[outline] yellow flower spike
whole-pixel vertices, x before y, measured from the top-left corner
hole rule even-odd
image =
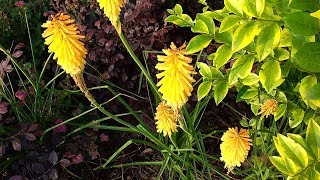
[[[193,68],[193,66],[189,64],[192,62],[192,58],[186,56],[187,54],[185,50],[186,45],[185,44],[178,48],[172,42],[169,49],[165,49],[162,51],[166,54],[157,56],[159,62],[155,68],[161,72],[156,75],[158,79],[162,79],[157,83],[157,86],[160,86],[159,91],[163,96],[162,98],[166,101],[168,105],[175,109],[178,109],[187,102],[189,96],[190,96],[193,89],[192,83],[196,81],[191,77],[191,74],[196,74]]]
[[[229,173],[235,166],[236,166],[240,167],[242,162],[244,162],[244,161],[248,155],[249,149],[250,151],[250,146],[252,146],[251,141],[248,130],[244,129],[241,128],[239,132],[237,127],[235,128],[230,128],[223,134],[222,139],[221,137],[222,142],[220,146],[221,153],[221,157],[220,159],[225,162],[225,168],[227,168]]]
[[[72,76],[83,72],[86,63],[85,59],[87,52],[86,48],[84,47],[84,43],[79,40],[85,36],[79,35],[78,27],[74,24],[74,20],[69,17],[71,16],[60,13],[51,16],[53,20],[49,20],[41,26],[45,29],[41,37],[45,38],[45,44],[48,45],[48,51],[54,53],[54,59],[57,59],[57,63],[69,74]]]
[[[173,132],[177,132],[177,126],[178,128],[177,121],[178,117],[176,112],[169,106],[164,102],[161,102],[156,109],[157,111],[155,115],[156,124],[157,132],[159,133],[163,133],[164,137],[168,135],[170,138]]]
[[[268,117],[270,115],[274,115],[274,114],[277,110],[278,103],[277,100],[273,99],[269,99],[265,101],[261,108],[261,109],[259,113],[259,116],[261,113],[264,117]]]
[[[124,5],[124,1],[122,0],[97,0],[97,1],[99,4],[100,8],[104,10],[104,14],[108,17],[112,24],[115,28],[118,33],[122,32],[121,31],[121,24],[119,20],[119,16],[120,16],[121,9]]]

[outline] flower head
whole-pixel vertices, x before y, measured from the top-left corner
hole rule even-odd
[[[173,42],[172,44],[171,42],[170,49],[164,49],[163,52],[167,55],[158,55],[157,57],[159,62],[155,68],[162,72],[158,73],[157,76],[158,79],[162,79],[158,82],[157,86],[160,86],[159,90],[163,95],[163,99],[166,100],[167,104],[174,108],[179,108],[185,104],[193,89],[191,82],[192,83],[196,81],[190,76],[197,73],[193,70],[193,66],[188,63],[192,63],[192,58],[186,57],[185,44],[178,49]]]
[[[20,0],[21,1],[18,1],[14,4],[18,7],[20,7],[24,6],[24,1]]]
[[[269,99],[265,101],[261,108],[261,111],[258,113],[261,114],[266,117],[268,117],[270,115],[274,115],[274,114],[277,110],[278,103],[277,102],[275,99]]]
[[[27,95],[27,93],[26,92],[22,90],[18,90],[15,94],[15,95],[19,100],[24,101]]]
[[[55,53],[53,58],[58,60],[57,62],[68,74],[73,75],[78,74],[83,72],[86,63],[85,59],[87,52],[86,48],[84,47],[84,43],[79,40],[85,36],[79,35],[78,27],[75,24],[73,19],[71,19],[69,15],[64,15],[63,13],[59,13],[54,16],[52,14],[52,21],[49,20],[41,26],[46,29],[41,36],[45,39],[45,44],[49,46],[48,48],[50,53],[53,52]]]
[[[162,102],[158,105],[157,110],[157,111],[155,115],[156,124],[157,132],[159,133],[163,133],[165,137],[166,135],[171,136],[173,132],[177,132],[177,114],[164,102]]]
[[[221,137],[222,142],[220,146],[221,152],[221,157],[220,159],[225,162],[225,167],[229,169],[227,170],[230,171],[236,166],[240,167],[242,162],[245,160],[252,144],[249,142],[253,141],[250,138],[248,130],[243,129],[241,128],[239,132],[237,127],[235,128],[230,128],[223,134],[222,139]]]
[[[99,4],[100,8],[104,10],[104,14],[108,17],[112,24],[116,29],[118,33],[121,31],[121,25],[119,21],[120,11],[121,13],[121,8],[123,7],[124,3],[124,1],[122,0],[97,0],[97,1]]]

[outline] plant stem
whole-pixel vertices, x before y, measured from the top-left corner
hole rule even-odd
[[[151,86],[154,91],[154,92],[158,92],[158,88],[157,87],[153,81],[150,75],[139,59],[135,54],[128,42],[123,33],[121,32],[119,33],[118,33],[122,42],[129,53],[131,57],[132,57],[136,64],[138,65],[142,72],[145,76]],[[157,94],[160,98],[159,93],[157,93]]]

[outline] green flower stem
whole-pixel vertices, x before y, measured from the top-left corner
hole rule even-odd
[[[122,42],[129,53],[130,55],[133,59],[137,65],[138,65],[142,72],[145,76],[151,86],[155,93],[156,91],[157,93],[157,94],[160,98],[159,92],[158,94],[158,89],[154,82],[153,81],[150,75],[139,59],[135,54],[132,49],[127,40],[122,32],[120,32],[118,33]]]

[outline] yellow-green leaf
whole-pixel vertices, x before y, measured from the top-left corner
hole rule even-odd
[[[317,11],[310,14],[310,15],[316,18],[320,19],[320,10]]]
[[[202,20],[198,19],[193,27],[191,27],[191,31],[195,33],[198,33],[209,34],[209,31],[206,25]]]
[[[261,61],[267,57],[278,44],[280,39],[280,28],[278,24],[274,23],[270,25],[265,27],[259,34],[257,38],[256,47],[256,51],[258,56],[258,60]]]
[[[218,80],[214,81],[214,89],[213,87],[214,93],[214,99],[217,106],[226,96],[228,92],[228,84],[227,80]]]
[[[254,61],[254,56],[252,55],[242,55],[236,60],[232,67],[232,69],[229,76],[229,84],[234,84],[236,81],[237,83],[238,78],[242,79],[246,77],[250,74]]]
[[[292,128],[294,128],[301,124],[301,123],[303,120],[305,112],[304,110],[300,108],[297,108],[293,110],[291,114],[291,116],[289,120],[289,126]]]
[[[273,90],[280,85],[281,85],[284,80],[282,77],[280,65],[278,61],[270,60],[263,64],[261,68],[262,70],[259,71],[259,77],[260,81],[268,94]]]
[[[213,38],[211,36],[203,34],[199,35],[198,35],[192,38],[188,44],[186,50],[188,54],[192,54],[204,49],[205,48],[209,45]]]
[[[277,140],[278,138],[278,143],[276,144],[276,148],[281,156],[282,157],[286,157],[291,160],[298,166],[302,168],[306,167],[308,164],[308,158],[306,150],[299,144],[297,143],[293,140],[283,135],[279,134],[278,133]]]
[[[199,85],[197,93],[198,101],[199,101],[207,95],[211,89],[212,83],[212,81],[205,81],[203,82]]]
[[[241,83],[248,86],[251,86],[259,82],[259,77],[258,75],[254,73],[250,73],[248,76],[241,80]]]
[[[212,77],[212,73],[210,67],[206,64],[202,62],[197,62],[197,66],[200,70],[199,71],[200,74],[205,78],[211,79]]]
[[[244,6],[243,7],[243,11],[248,15],[252,17],[260,17],[264,10],[265,6],[265,0],[245,0]]]
[[[242,18],[236,15],[230,15],[228,16],[222,20],[219,30],[220,33],[227,31],[231,29],[237,25],[239,25],[239,21],[240,22]]]
[[[224,0],[224,4],[228,11],[230,11],[238,15],[242,16],[243,12],[242,13],[243,0]]]
[[[287,104],[280,104],[277,108],[276,112],[274,114],[274,120],[276,121],[280,119],[285,113],[286,112]]]
[[[289,175],[292,173],[288,170],[284,160],[282,157],[274,156],[272,156],[268,158],[270,159],[270,160],[275,167],[284,174]]]
[[[219,46],[216,52],[214,60],[214,63],[217,68],[218,69],[228,62],[232,56],[231,47],[229,45],[225,44],[224,44],[220,46]]]
[[[232,51],[233,53],[238,51],[244,48],[251,43],[254,39],[259,30],[258,25],[259,24],[254,21],[249,21],[239,26],[236,30],[233,37],[232,38]]]
[[[316,156],[318,161],[320,160],[320,126],[313,120],[311,120],[308,125],[308,127],[306,133],[306,140],[308,144],[309,144],[313,152]]]

